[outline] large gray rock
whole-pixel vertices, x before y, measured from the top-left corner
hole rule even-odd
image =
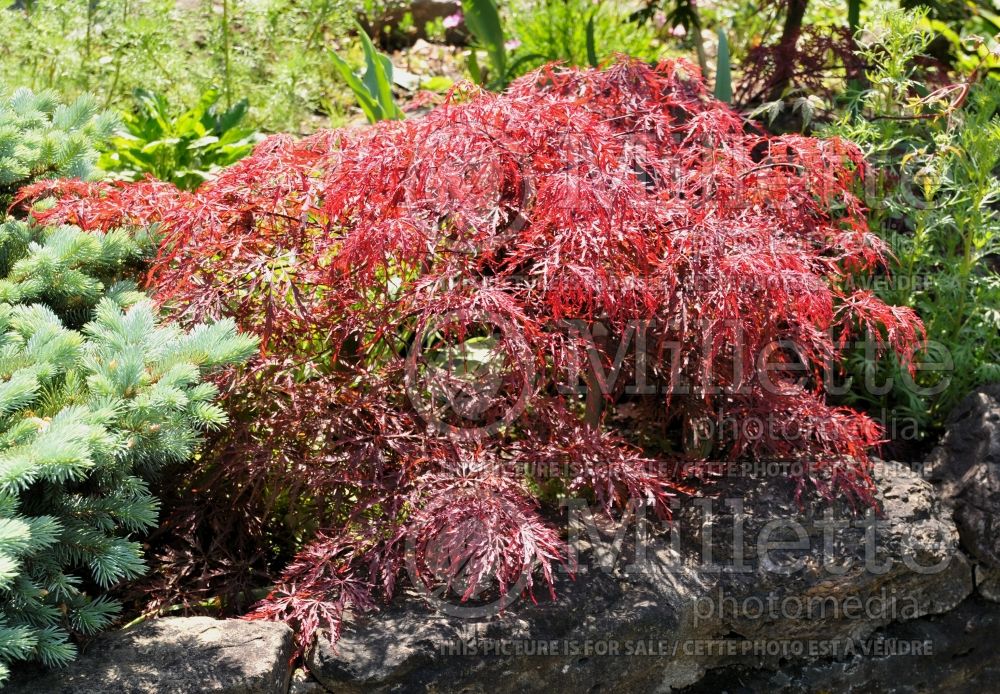
[[[628,691],[666,691],[698,682],[709,669],[730,666],[776,668],[824,654],[819,649],[859,642],[889,623],[945,612],[962,602],[972,590],[972,568],[958,548],[958,533],[930,487],[906,466],[884,465],[876,473],[883,517],[865,521],[842,502],[795,504],[795,484],[785,475],[727,478],[718,491],[729,499],[705,499],[712,513],[684,504],[670,537],[660,535],[639,543],[630,531],[615,562],[606,544],[592,537],[581,557],[576,580],[560,576],[556,602],[539,595],[537,605],[519,603],[492,617],[486,600],[479,616],[469,606],[412,593],[384,612],[354,620],[335,647],[321,639],[307,660],[314,677],[332,691],[491,691],[499,685],[514,691],[578,692],[613,688]]]
[[[283,694],[288,691],[293,647],[291,630],[283,624],[234,620],[217,620],[206,617],[154,619],[127,631],[109,633],[96,638],[75,661],[65,668],[48,672],[26,672],[17,674],[6,690],[14,694],[135,694],[144,693],[198,694],[209,692],[223,694]]]
[[[564,573],[557,577],[558,600],[537,594],[538,604],[523,601],[500,609],[504,602],[489,594],[470,604],[412,591],[383,612],[352,620],[335,646],[321,639],[306,659],[312,677],[298,676],[293,691],[380,692],[441,691],[485,692],[492,690],[571,692],[619,688],[629,691],[665,692],[695,686],[697,691],[889,690],[907,694],[926,691],[957,691],[966,680],[987,691],[999,672],[991,641],[1000,622],[1000,607],[972,597],[973,568],[959,548],[959,532],[934,488],[907,466],[880,463],[875,472],[879,517],[861,515],[843,501],[827,502],[806,495],[799,506],[794,481],[779,471],[722,479],[713,496],[683,502],[669,531],[640,523],[614,528],[575,513],[571,525],[571,546],[580,551],[574,580]],[[285,625],[191,618],[160,620],[96,639],[70,668],[50,673],[21,673],[10,686],[13,692],[243,692],[289,692],[291,633]],[[921,648],[921,656],[895,654],[897,642]],[[995,575],[981,563],[974,568],[981,587]],[[889,641],[889,654],[867,650]]]
[[[930,454],[924,468],[927,478],[940,488],[942,498],[952,509],[963,547],[979,564],[977,574],[982,595],[996,600],[999,592],[997,586],[1000,575],[1000,383],[981,388],[965,398],[950,415],[947,430],[941,442]]]
[[[716,694],[723,691],[733,694],[764,692],[771,694],[797,694],[801,692],[878,692],[898,694],[966,694],[970,692],[995,692],[1000,678],[1000,650],[996,646],[996,638],[1000,630],[1000,605],[971,597],[953,610],[943,614],[891,625],[866,642],[859,644],[852,654],[839,658],[798,665],[787,665],[778,671],[731,667],[712,671],[699,683],[683,690],[683,694]]]

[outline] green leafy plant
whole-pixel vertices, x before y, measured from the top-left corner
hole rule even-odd
[[[95,143],[108,139],[118,122],[113,114],[99,111],[93,98],[82,97],[67,105],[62,105],[50,90],[36,94],[26,89],[19,89],[0,104],[0,207],[5,209],[18,188],[40,178],[68,177],[84,179],[93,178],[96,155]]]
[[[654,28],[651,24],[632,21],[627,5],[608,0],[515,0],[508,7],[508,38],[513,44],[511,77],[518,76],[547,62],[558,61],[570,65],[595,67],[610,60],[617,54],[625,54],[648,61],[662,58],[661,45]]]
[[[915,308],[925,322],[931,347],[925,359],[932,368],[924,369],[912,380],[889,360],[876,367],[860,350],[850,361],[854,384],[848,399],[861,402],[895,422],[910,423],[920,436],[941,426],[949,411],[975,386],[1000,379],[1000,276],[996,259],[1000,253],[1000,85],[975,71],[960,83],[934,89],[923,82],[918,68],[934,35],[926,29],[925,12],[890,9],[863,27],[857,36],[859,51],[871,68],[866,75],[869,87],[828,132],[850,138],[861,146],[874,171],[867,182],[873,225],[890,244],[895,256],[891,277],[873,287],[887,302]]]
[[[657,57],[658,42],[652,29],[644,24],[633,22],[619,4],[600,0],[541,0],[537,2],[518,0],[500,8],[494,0],[463,0],[464,24],[475,40],[468,58],[468,68],[473,80],[492,89],[503,89],[515,78],[545,63],[560,62],[570,65],[595,67],[619,53],[650,60]],[[485,52],[489,63],[485,69],[480,64],[478,51]]]
[[[205,92],[193,108],[174,117],[164,96],[142,89],[135,91],[136,111],[122,115],[125,131],[110,142],[108,150],[100,157],[99,166],[125,180],[135,180],[148,174],[186,190],[192,190],[221,169],[249,154],[260,137],[253,129],[242,125],[249,107],[246,98],[226,109],[221,106],[219,93],[213,89]]]
[[[490,85],[500,88],[506,87],[513,75],[508,64],[508,52],[503,26],[495,0],[463,0],[462,4],[463,8],[465,25],[474,37],[476,44],[469,54],[468,64],[470,73],[477,83],[484,84],[487,80],[479,64],[476,47],[485,50],[490,62],[488,77]]]
[[[731,103],[733,98],[729,45],[726,33],[720,28],[718,31],[718,51],[716,75],[714,93],[715,98],[726,103]]]
[[[158,502],[149,492],[148,478],[168,463],[186,460],[195,450],[202,430],[220,427],[227,417],[214,402],[218,388],[202,378],[221,367],[242,361],[254,350],[255,341],[237,333],[231,320],[196,327],[188,333],[173,325],[159,325],[154,305],[130,283],[113,281],[132,263],[142,260],[152,246],[150,238],[135,238],[123,231],[87,234],[74,227],[41,227],[10,219],[0,225],[0,511],[0,681],[6,679],[11,661],[35,660],[52,667],[67,663],[75,653],[71,636],[91,634],[109,625],[121,607],[105,593],[115,585],[144,573],[145,566],[137,536],[157,523]],[[85,315],[87,320],[80,330],[71,329]]]
[[[359,77],[347,62],[338,55],[335,51],[331,52],[331,58],[338,73],[354,94],[358,104],[370,123],[385,120],[401,120],[406,116],[397,105],[393,96],[393,66],[388,56],[378,52],[366,32],[359,25],[358,32],[364,53],[366,69],[364,75]]]

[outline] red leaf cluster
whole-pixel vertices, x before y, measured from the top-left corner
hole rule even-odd
[[[817,26],[806,24],[794,35],[796,39],[760,44],[750,48],[741,66],[743,77],[734,94],[737,104],[758,104],[780,98],[787,90],[801,96],[809,94],[831,96],[842,88],[840,79],[861,73],[863,62],[855,52],[850,30],[846,27],[830,26]]]
[[[86,186],[63,182],[34,187],[21,200],[52,193],[59,199],[36,216],[97,229],[124,222],[160,224],[166,239],[149,281],[160,301],[186,319],[228,315],[263,338],[262,355],[238,380],[230,402],[235,421],[192,474],[193,502],[168,519],[169,527],[189,538],[167,563],[202,562],[200,570],[183,569],[203,595],[221,591],[226,574],[217,555],[243,542],[222,541],[226,524],[263,538],[271,526],[287,524],[290,538],[306,543],[256,616],[292,620],[308,639],[324,623],[338,629],[344,609],[369,609],[377,596],[391,596],[400,578],[467,601],[484,589],[529,591],[538,577],[549,586],[561,555],[559,534],[535,500],[583,495],[611,514],[637,499],[666,516],[677,462],[766,458],[799,461],[824,490],[872,500],[866,450],[879,441],[880,429],[860,413],[826,404],[821,373],[842,341],[867,328],[905,359],[924,337],[917,316],[853,290],[852,274],[880,269],[887,248],[868,230],[856,188],[864,162],[850,143],[797,136],[769,137],[751,129],[728,106],[711,99],[692,65],[678,60],[653,67],[624,60],[602,71],[546,68],[518,80],[503,95],[464,90],[422,118],[300,139],[277,135],[192,195],[166,191],[156,182]],[[704,436],[704,424],[728,419],[762,425],[724,427]],[[247,569],[233,559],[232,576]]]

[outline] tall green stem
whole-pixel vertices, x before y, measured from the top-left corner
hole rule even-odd
[[[229,15],[229,0],[222,0],[222,27],[223,49],[224,71],[224,93],[227,109],[232,108],[231,71],[231,41]]]
[[[858,96],[864,88],[864,74],[863,69],[848,65],[846,70],[847,78],[847,91],[851,104],[851,115],[856,118],[860,105],[858,101]],[[849,39],[852,53],[855,52],[855,36],[860,26],[860,15],[862,0],[848,0],[848,17]]]

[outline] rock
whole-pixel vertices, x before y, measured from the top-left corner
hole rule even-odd
[[[213,692],[223,694],[284,694],[288,689],[291,671],[289,663],[293,652],[292,631],[286,625],[268,622],[233,620],[218,620],[206,617],[153,619],[127,631],[107,633],[97,638],[66,668],[51,671],[18,673],[5,690],[13,694],[36,694],[43,692],[66,694],[132,694],[162,692],[177,694]]]
[[[725,668],[712,671],[699,683],[683,690],[683,694],[714,694],[721,691],[737,694],[760,692],[796,694],[800,692],[883,692],[897,694],[963,694],[974,691],[996,691],[996,683],[1000,677],[1000,650],[995,647],[996,636],[1000,631],[1000,606],[972,598],[947,613],[893,625],[879,632],[877,637],[859,645],[853,654],[840,659],[785,667],[778,671]],[[866,656],[864,648],[870,649]]]
[[[929,455],[924,471],[928,479],[940,486],[942,497],[954,510],[954,518],[960,534],[962,546],[969,554],[987,567],[1000,569],[1000,384],[994,384],[974,391],[959,404],[949,417],[948,428],[941,442]]]
[[[933,487],[907,466],[888,463],[875,468],[879,514],[858,514],[843,500],[825,501],[805,495],[799,506],[792,476],[777,468],[724,478],[706,496],[682,502],[669,529],[633,514],[620,527],[598,521],[583,508],[571,505],[567,552],[578,553],[574,578],[564,571],[557,576],[558,600],[536,589],[536,604],[484,593],[468,602],[412,590],[382,612],[350,619],[337,645],[321,639],[307,656],[307,669],[291,674],[292,633],[284,624],[201,618],[162,619],[96,638],[70,667],[55,672],[19,671],[9,686],[14,693],[192,692],[277,693],[453,691],[491,692],[499,686],[513,691],[578,692],[618,688],[629,691],[793,691],[827,689],[838,691],[956,692],[969,683],[989,691],[1000,670],[992,639],[1000,625],[1000,606],[983,598],[997,597],[1000,572],[980,559],[973,565],[959,549],[959,532]]]
[[[995,602],[1000,602],[1000,569],[985,566],[981,564],[976,564],[974,573],[976,589],[979,594],[986,599]]]
[[[493,691],[501,681],[505,690],[573,692],[614,688],[629,691],[668,691],[697,683],[709,669],[730,666],[772,668],[815,658],[821,645],[860,642],[885,625],[948,611],[965,600],[973,588],[971,566],[958,547],[958,533],[931,487],[906,466],[885,464],[877,472],[882,518],[857,516],[844,502],[813,501],[801,509],[793,502],[796,486],[785,474],[726,478],[717,491],[727,496],[684,503],[669,534],[664,528],[644,540],[632,523],[615,553],[615,528],[575,523],[589,529],[585,542],[578,542],[580,562],[575,581],[564,573],[557,580],[558,600],[536,594],[537,604],[520,602],[501,610],[504,601],[494,596],[471,605],[413,592],[383,612],[353,619],[336,646],[322,638],[308,657],[309,670],[329,691]]]

